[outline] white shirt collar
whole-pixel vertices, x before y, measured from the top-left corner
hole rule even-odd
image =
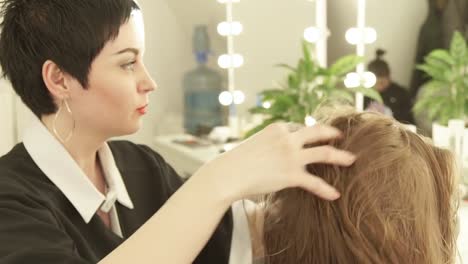
[[[97,151],[100,159],[104,174],[109,187],[107,197],[100,193],[63,146],[47,129],[40,121],[37,117],[34,117],[29,128],[25,131],[23,143],[27,151],[37,165],[42,171],[61,191],[73,205],[80,214],[86,223],[88,223],[100,207],[108,209],[113,206],[115,199],[120,203],[130,209],[133,209],[133,204],[129,196],[108,144],[106,143]]]

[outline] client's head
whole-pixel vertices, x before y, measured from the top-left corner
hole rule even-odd
[[[348,167],[314,164],[307,167],[309,172],[322,178],[337,188],[341,194],[341,198],[334,202],[325,201],[299,189],[289,189],[270,195],[266,201],[263,236],[265,251],[266,263],[290,264],[295,263],[307,264],[384,263],[404,263],[427,264],[454,263],[455,254],[456,196],[456,178],[451,155],[448,151],[433,146],[429,140],[407,130],[394,120],[375,113],[348,113],[322,119],[321,122],[339,128],[343,133],[343,138],[329,143],[334,146],[355,153],[358,157],[354,165]]]

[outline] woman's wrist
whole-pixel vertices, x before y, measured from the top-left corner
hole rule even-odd
[[[208,164],[197,171],[190,179],[197,185],[201,192],[204,192],[210,195],[212,199],[213,199],[220,203],[221,206],[229,207],[236,201],[242,198],[237,189],[232,184],[228,183],[227,179],[229,178],[219,172],[215,171],[210,168],[210,164]]]

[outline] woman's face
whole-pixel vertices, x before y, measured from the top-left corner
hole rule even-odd
[[[88,89],[84,89],[77,81],[73,81],[69,103],[78,129],[85,129],[106,137],[112,137],[134,133],[140,128],[142,116],[146,113],[149,100],[147,95],[157,87],[155,83],[148,73],[143,63],[143,55],[145,47],[145,41],[142,12],[136,11],[131,16],[128,22],[122,25],[118,35],[115,39],[108,42],[92,63],[89,75]]]
[[[379,92],[384,92],[389,86],[391,82],[389,77],[378,77],[377,80],[377,84],[376,82],[375,89]]]

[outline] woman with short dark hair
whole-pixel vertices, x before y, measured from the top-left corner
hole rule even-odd
[[[304,144],[337,137],[341,134],[334,128],[322,126],[291,131],[286,124],[274,124],[242,144],[205,165],[183,184],[180,178],[161,156],[148,147],[124,141],[107,141],[111,138],[136,132],[140,127],[142,117],[148,109],[148,94],[157,87],[143,63],[145,44],[142,14],[137,4],[130,0],[3,0],[2,5],[3,22],[0,37],[0,63],[5,77],[10,80],[15,91],[36,117],[21,143],[0,159],[0,263],[98,263],[228,263],[235,254],[250,255],[250,250],[239,251],[237,238],[248,237],[248,229],[236,225],[235,220],[244,217],[242,210],[229,209],[232,203],[246,197],[294,186],[299,186],[326,199],[336,199],[339,195],[333,188],[317,177],[306,172],[303,167],[308,163],[323,162],[348,166],[355,160],[352,154],[332,148],[317,147],[309,150],[303,150]]]

